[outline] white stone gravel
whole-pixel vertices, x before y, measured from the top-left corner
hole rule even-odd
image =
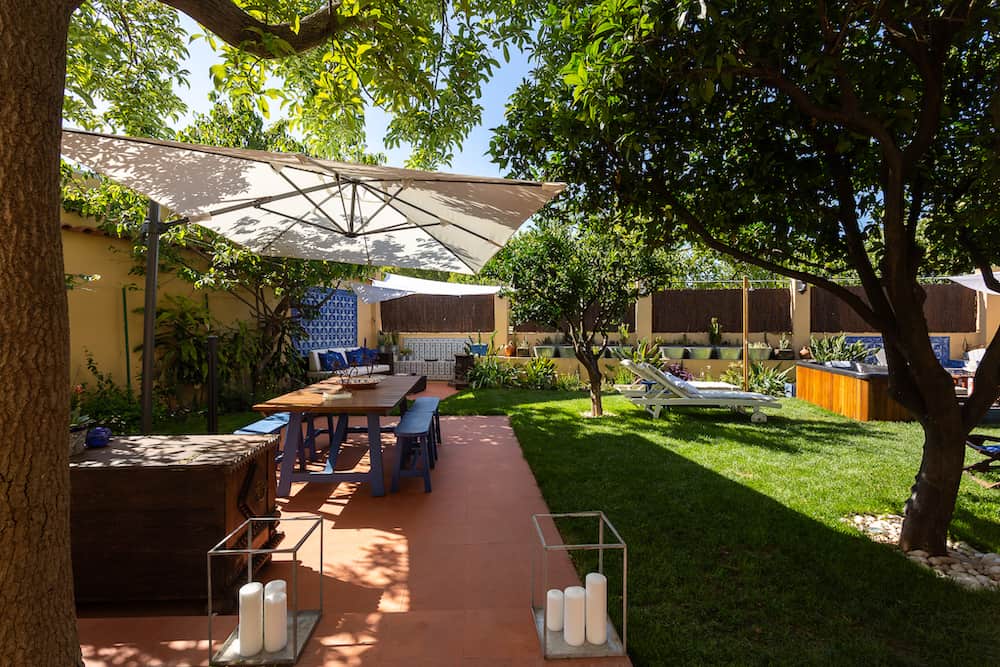
[[[939,576],[948,577],[957,583],[970,589],[983,589],[1000,591],[1000,554],[979,552],[963,542],[953,542],[948,540],[948,556],[931,556],[923,550],[911,550],[905,554],[907,558],[932,570]],[[903,518],[897,515],[854,515],[843,520],[852,524],[876,542],[898,546]]]

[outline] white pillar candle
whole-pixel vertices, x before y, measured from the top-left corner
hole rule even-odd
[[[264,597],[264,649],[268,652],[275,652],[283,650],[287,643],[287,612],[286,595],[283,591],[275,589]]]
[[[564,600],[564,596],[562,591],[558,589],[552,589],[547,592],[546,619],[546,626],[549,631],[558,632],[563,630]]]
[[[607,642],[607,580],[605,576],[599,573],[590,573],[585,576],[586,596],[586,638],[589,643],[601,645]]]
[[[586,606],[586,592],[584,588],[579,586],[565,588],[564,595],[564,641],[571,646],[582,646],[585,640]]]
[[[287,585],[285,580],[277,579],[266,583],[264,587],[264,594],[265,598],[272,593],[279,591],[287,596]]]
[[[263,644],[263,585],[257,581],[242,586],[239,591],[239,621],[238,630],[239,654],[244,657],[256,655],[262,650]]]

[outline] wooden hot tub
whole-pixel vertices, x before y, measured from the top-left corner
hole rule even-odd
[[[888,390],[888,371],[886,367],[851,362],[849,367],[833,367],[814,362],[798,362],[796,370],[796,397],[847,417],[862,421],[912,421],[911,414],[890,396]]]

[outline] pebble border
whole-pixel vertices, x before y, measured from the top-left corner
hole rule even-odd
[[[931,556],[924,550],[912,550],[904,554],[908,559],[932,570],[937,576],[946,577],[969,589],[976,590],[980,589],[1000,591],[1000,554],[979,552],[964,542],[948,540],[947,545],[949,553],[945,556]],[[874,541],[888,545],[897,546],[899,541],[903,518],[898,515],[855,515],[841,520],[852,525]]]

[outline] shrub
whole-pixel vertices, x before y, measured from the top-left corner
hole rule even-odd
[[[515,366],[507,362],[501,361],[494,355],[477,358],[476,362],[467,373],[467,379],[472,389],[512,387],[517,384],[519,373]]]
[[[660,369],[685,381],[690,381],[694,379],[694,375],[679,363],[667,363]]]
[[[520,374],[517,380],[518,386],[528,389],[546,390],[553,389],[556,383],[557,375],[555,362],[551,358],[535,357],[520,368]]]
[[[861,341],[856,341],[852,343],[847,343],[845,333],[838,336],[833,336],[821,339],[811,338],[810,343],[810,351],[814,360],[821,362],[838,360],[849,361],[863,361],[869,354],[869,348]]]
[[[750,367],[748,377],[748,391],[774,396],[784,396],[785,386],[788,374],[792,369],[779,370],[774,366],[770,366],[759,363],[753,363]],[[741,364],[731,364],[722,376],[721,380],[741,387],[743,380],[743,370]]]
[[[139,431],[142,417],[141,404],[130,387],[119,387],[108,374],[102,373],[97,367],[92,355],[88,354],[86,360],[87,367],[94,378],[94,386],[90,387],[87,383],[82,383],[83,391],[79,394],[78,405],[79,411],[87,415],[96,424],[108,427],[116,434],[134,433]],[[154,403],[154,419],[164,413],[162,404]]]

